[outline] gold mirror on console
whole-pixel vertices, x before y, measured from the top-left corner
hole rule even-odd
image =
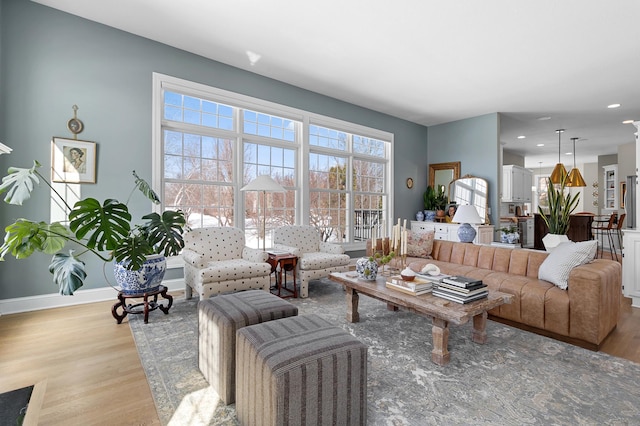
[[[428,185],[433,187],[434,189],[443,186],[447,188],[452,181],[460,177],[460,162],[450,162],[446,163],[437,163],[429,165],[429,176]]]
[[[465,204],[471,204],[475,206],[479,216],[485,218],[485,224],[489,224],[488,207],[488,182],[484,179],[469,175],[463,177],[455,180],[449,185],[449,198],[450,202],[454,202],[460,205]]]

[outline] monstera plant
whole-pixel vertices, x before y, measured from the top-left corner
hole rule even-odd
[[[114,199],[106,199],[101,203],[93,198],[86,198],[76,202],[72,208],[39,171],[41,164],[35,161],[32,168],[10,167],[0,186],[0,194],[7,192],[4,201],[10,204],[21,205],[31,197],[32,190],[42,181],[52,190],[52,197],[64,204],[69,212],[66,221],[50,223],[19,219],[6,227],[4,242],[0,249],[0,261],[9,254],[18,259],[24,259],[37,252],[54,255],[48,270],[53,274],[53,281],[58,285],[60,294],[70,295],[84,284],[87,274],[81,257],[90,252],[106,262],[117,261],[130,270],[136,270],[142,267],[148,256],[155,254],[166,256],[176,255],[185,247],[182,235],[186,222],[183,211],[168,210],[160,214],[154,212],[144,215],[141,224],[134,225],[127,204]],[[137,189],[155,204],[161,201],[147,182],[134,173],[134,186],[129,196]],[[63,252],[67,243],[76,243],[76,247]]]

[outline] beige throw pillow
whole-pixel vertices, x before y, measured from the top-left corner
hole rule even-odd
[[[426,231],[416,232],[412,231],[408,233],[407,246],[407,255],[413,257],[428,258],[432,253],[435,231],[431,230]]]
[[[568,287],[568,280],[570,272],[574,267],[588,263],[595,258],[597,247],[597,241],[595,240],[580,242],[565,242],[558,245],[547,257],[539,267],[539,279],[549,281],[561,289],[566,290]]]

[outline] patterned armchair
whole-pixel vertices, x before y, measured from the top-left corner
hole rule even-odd
[[[340,245],[321,241],[318,231],[313,226],[285,226],[273,230],[273,248],[290,252],[298,257],[297,268],[297,273],[300,283],[300,295],[304,298],[308,297],[308,285],[310,280],[324,277],[333,272],[348,272],[350,257],[344,253],[343,249]]]
[[[269,292],[271,267],[267,262],[268,254],[260,250],[245,247],[245,235],[241,229],[229,227],[210,227],[190,230],[185,233],[185,247],[182,254],[184,260],[185,298],[190,299],[194,290],[203,299],[222,293],[254,289],[262,289]]]

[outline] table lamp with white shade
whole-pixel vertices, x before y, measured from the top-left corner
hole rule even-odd
[[[469,224],[482,224],[484,221],[479,215],[474,205],[459,205],[452,219],[452,222],[462,223],[458,230],[458,236],[460,241],[469,243],[473,241],[476,235],[476,230]]]
[[[262,213],[263,219],[262,224],[263,246],[263,250],[265,250],[266,240],[266,192],[285,192],[285,189],[268,175],[261,175],[242,188],[241,191],[262,191],[263,195],[263,209]]]

